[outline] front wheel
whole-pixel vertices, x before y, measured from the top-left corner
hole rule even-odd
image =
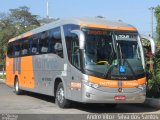
[[[60,84],[59,82],[59,84],[56,91],[56,104],[61,108],[66,108],[70,107],[70,101],[65,98],[64,93],[64,89],[62,81]]]
[[[18,95],[22,94],[22,91],[19,87],[19,82],[18,78],[16,78],[14,86],[15,93]]]

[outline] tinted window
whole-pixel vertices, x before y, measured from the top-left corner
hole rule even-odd
[[[32,39],[31,52],[33,54],[39,54],[39,44],[38,46],[39,42],[40,36],[41,35],[37,34],[35,35],[34,35]]]
[[[59,27],[46,31],[39,33],[27,38],[23,38],[23,39],[12,42],[8,44],[8,53],[7,51],[8,57],[17,57],[31,55],[31,54],[34,55],[50,53],[58,54],[57,55],[63,58],[63,48],[61,36],[61,32],[60,27]]]
[[[81,28],[77,25],[65,25],[64,27],[64,31],[66,43],[67,51],[68,55],[68,59],[72,65],[76,66],[75,67],[80,69],[80,58],[79,43],[78,36],[70,32],[73,30],[77,30]]]
[[[21,54],[21,41],[19,39],[17,42],[16,40],[13,44],[14,56],[15,57],[19,57]]]
[[[71,53],[72,49],[71,51],[72,47],[71,49],[71,42],[73,38],[74,40],[74,34],[71,33],[72,30],[76,30],[81,28],[77,25],[70,24],[72,25],[68,24],[70,25],[65,25],[63,26],[64,30],[66,44],[68,56],[69,61],[71,61]]]
[[[8,57],[13,57],[14,55],[13,47],[13,43],[9,43],[8,45],[8,49],[7,53]]]
[[[48,52],[49,42],[48,35],[48,31],[44,31],[43,33],[42,31],[39,42],[39,47],[40,53],[47,53]]]
[[[24,38],[22,41],[21,50],[21,54],[22,56],[29,55],[30,49],[30,47],[29,42],[30,42],[28,38]]]
[[[73,65],[77,68],[80,69],[81,68],[80,61],[80,54],[79,43],[78,36],[73,36],[71,43],[71,51],[70,60]]]
[[[50,32],[50,36],[49,40],[50,38],[49,51],[56,54],[62,58],[63,58],[63,47],[61,37],[61,32],[60,27],[56,28],[55,28],[49,31]]]

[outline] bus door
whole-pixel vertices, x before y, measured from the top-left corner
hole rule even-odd
[[[71,90],[71,95],[72,99],[76,100],[80,100],[81,98],[81,76],[80,78],[81,74],[81,64],[79,44],[78,37],[77,37],[73,39],[72,38],[71,47],[71,52],[70,61],[72,65],[71,66],[71,80],[70,84]]]
[[[20,55],[20,51],[21,45],[19,41],[16,41],[14,47],[14,53],[13,53],[15,57],[13,59],[13,74],[21,74],[21,57],[19,57]]]

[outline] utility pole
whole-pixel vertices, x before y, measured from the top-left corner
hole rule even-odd
[[[46,17],[49,18],[49,1],[47,0],[46,3]]]
[[[153,39],[153,33],[154,25],[153,27],[154,23],[154,10],[155,8],[154,7],[150,7],[149,9],[151,12],[151,36]]]
[[[150,7],[149,9],[151,12],[151,36],[149,36],[153,38],[153,34],[154,24],[154,12],[155,8],[154,7]],[[149,53],[150,61],[150,65],[149,63],[150,68],[149,68],[152,73],[153,71],[153,57],[151,51]]]

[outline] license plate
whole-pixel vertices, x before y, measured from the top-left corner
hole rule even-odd
[[[117,100],[125,100],[127,98],[124,96],[115,96],[114,99]]]

